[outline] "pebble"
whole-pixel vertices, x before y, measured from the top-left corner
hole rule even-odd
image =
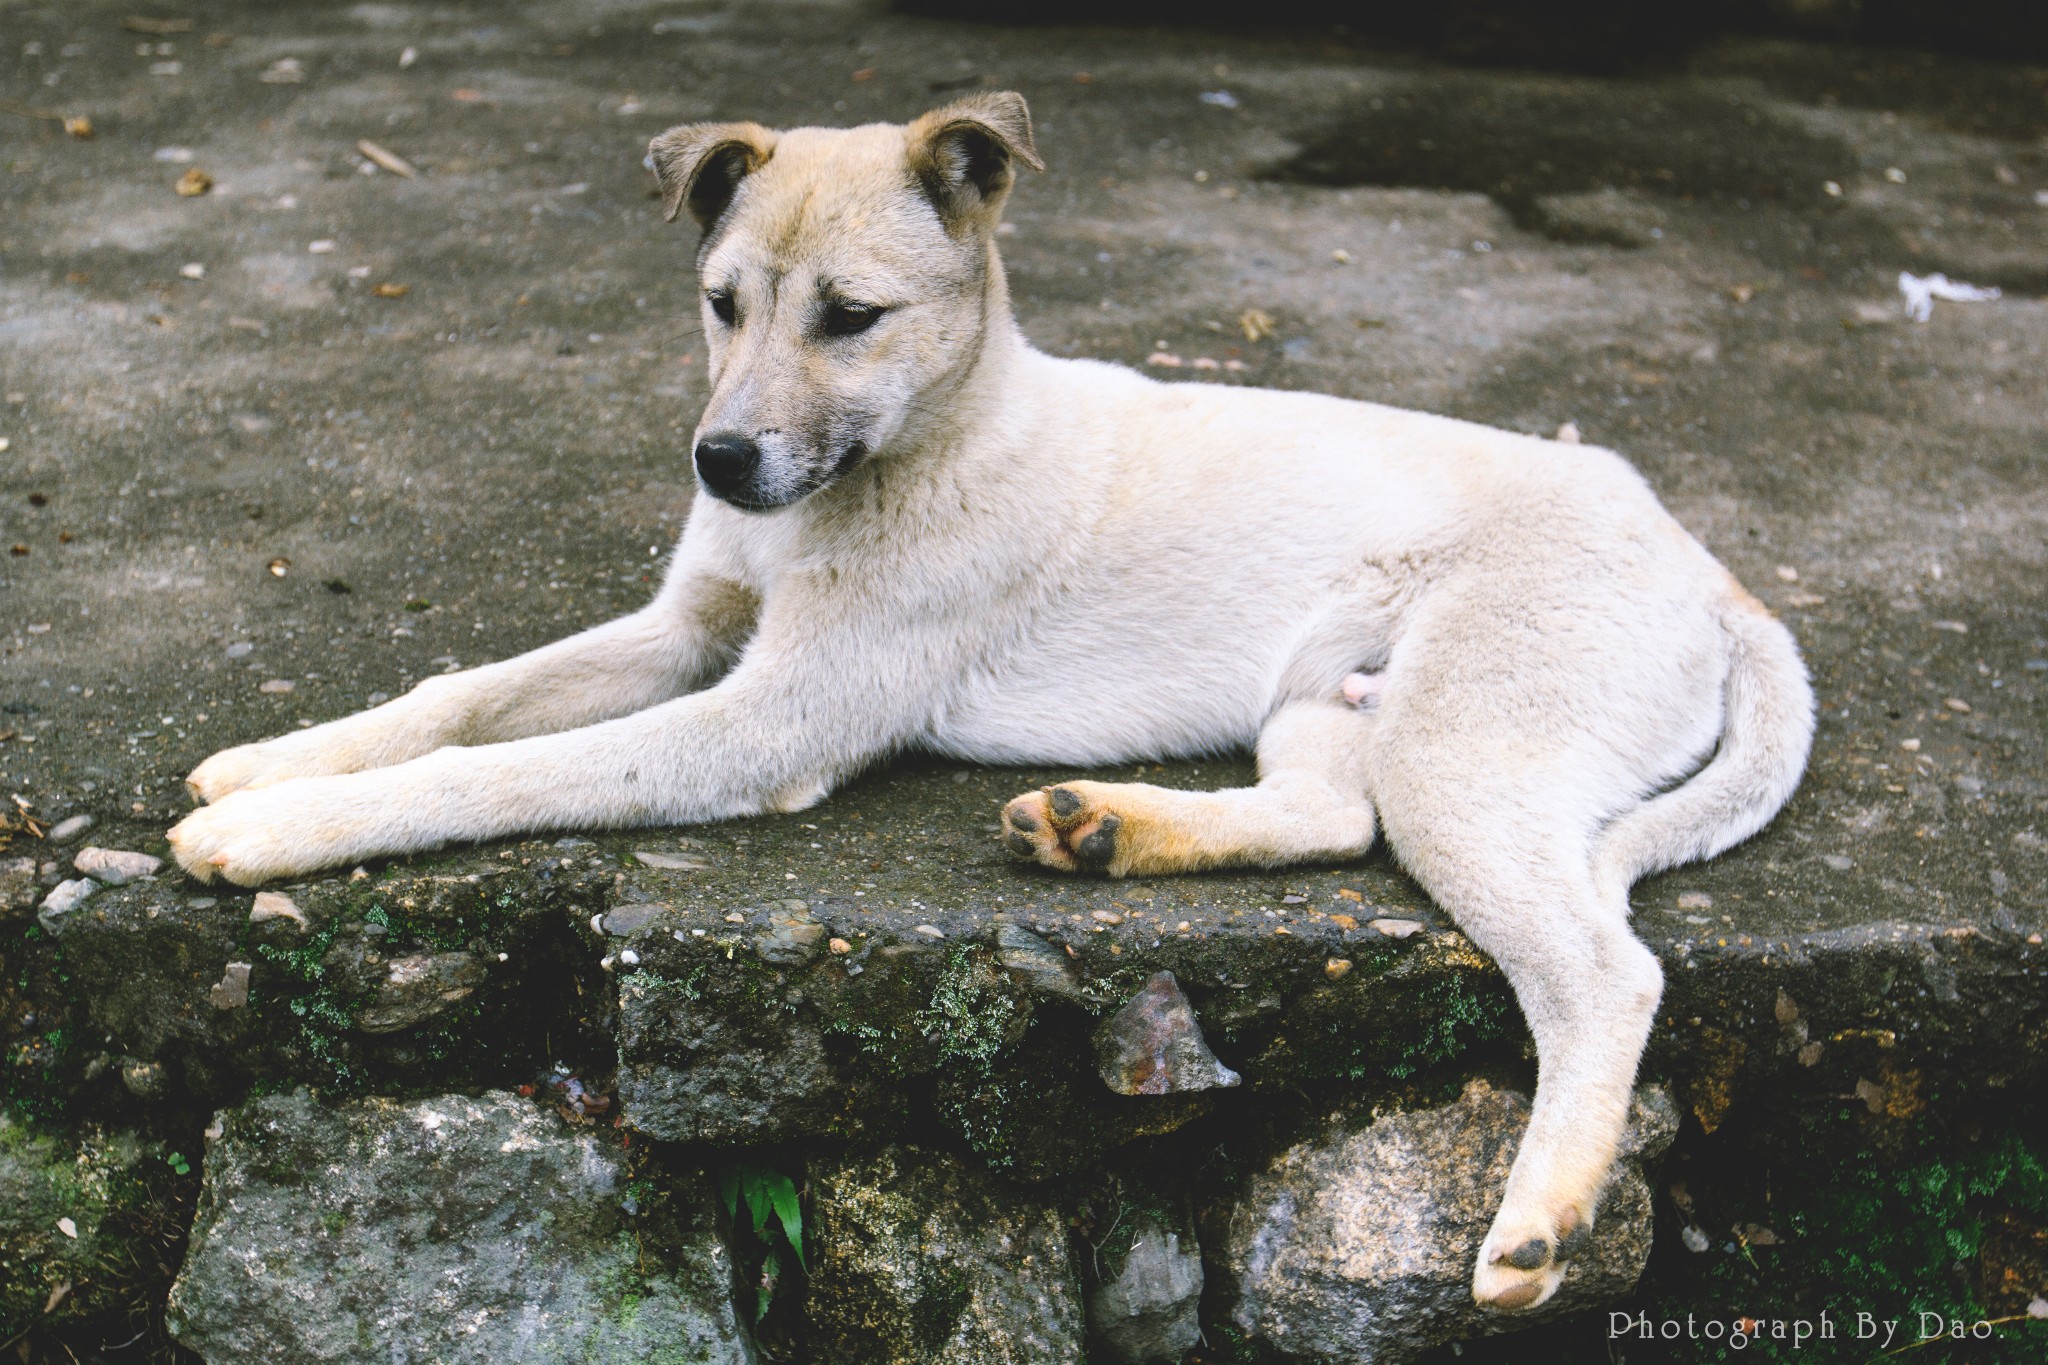
[[[155,875],[162,866],[162,859],[138,852],[106,849],[89,846],[80,851],[73,859],[75,869],[106,885],[119,886],[138,879]]]
[[[226,647],[225,656],[231,659],[238,659],[246,657],[253,652],[254,645],[251,641],[235,641]]]
[[[69,817],[59,822],[49,830],[47,838],[51,843],[61,843],[66,842],[82,833],[94,824],[93,817],[87,814],[77,814]]]
[[[259,692],[267,694],[283,694],[295,691],[295,681],[281,679],[273,679],[265,681],[259,685]]]
[[[1836,854],[1822,855],[1822,861],[1830,868],[1838,872],[1849,870],[1855,866],[1854,860],[1846,855]]]
[[[1404,939],[1422,930],[1425,926],[1421,922],[1407,919],[1377,918],[1369,921],[1370,926],[1383,935],[1400,939]]]
[[[920,924],[914,927],[914,932],[932,939],[941,939],[945,937],[944,931],[937,927],[929,924]]]
[[[1714,904],[1713,897],[1708,893],[1693,891],[1679,893],[1676,905],[1682,910],[1710,910]]]
[[[38,910],[38,920],[49,933],[59,933],[61,917],[69,913],[89,898],[98,888],[98,884],[88,877],[62,881],[48,893]]]
[[[1091,918],[1104,924],[1111,925],[1121,925],[1124,921],[1124,916],[1117,912],[1099,909],[1091,912]]]
[[[279,892],[257,892],[249,916],[251,923],[284,918],[294,923],[300,933],[308,932],[311,926],[303,911],[288,897]]]
[[[834,955],[846,955],[852,951],[852,946],[846,939],[835,937],[829,940],[828,949]]]
[[[1324,969],[1325,976],[1333,982],[1340,980],[1352,970],[1353,962],[1349,959],[1333,957],[1327,960]]]

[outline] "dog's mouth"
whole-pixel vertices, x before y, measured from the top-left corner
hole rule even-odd
[[[722,491],[707,488],[714,496],[738,509],[753,512],[767,512],[799,502],[842,478],[861,464],[870,452],[865,442],[853,441],[844,447],[828,467],[808,471],[797,484],[768,493],[755,487]]]

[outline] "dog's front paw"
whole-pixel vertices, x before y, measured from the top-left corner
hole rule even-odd
[[[1476,1303],[1498,1311],[1517,1312],[1530,1310],[1549,1300],[1561,1284],[1567,1264],[1591,1243],[1592,1217],[1573,1209],[1556,1219],[1526,1224],[1498,1217],[1483,1245],[1474,1269],[1473,1292]]]
[[[289,799],[285,788],[262,792],[240,791],[190,813],[166,834],[174,857],[189,874],[205,883],[218,877],[240,885],[253,885],[325,865],[319,851],[313,847],[300,802]]]
[[[238,790],[264,786],[299,777],[323,775],[342,770],[294,736],[221,750],[202,762],[185,780],[189,792],[200,801],[215,802]]]

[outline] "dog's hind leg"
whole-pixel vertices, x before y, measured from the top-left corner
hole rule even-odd
[[[1268,866],[1362,855],[1373,845],[1376,821],[1364,777],[1377,714],[1334,700],[1290,703],[1272,714],[1258,742],[1259,783],[1254,787],[1213,792],[1186,792],[1148,784],[1070,781],[1010,800],[1003,812],[1004,840],[1015,854],[1061,870],[1105,872],[1113,876],[1164,874],[1227,866]]]
[[[1501,1203],[1473,1270],[1473,1293],[1481,1305],[1508,1311],[1533,1308],[1554,1294],[1569,1262],[1588,1243],[1598,1202],[1624,1127],[1638,1063],[1663,990],[1661,967],[1628,928],[1625,889],[1597,884],[1583,834],[1518,816],[1513,800],[1489,801],[1466,788],[1455,820],[1442,819],[1448,801],[1418,821],[1406,808],[1389,818],[1389,838],[1431,895],[1507,975],[1538,1046],[1539,1076],[1530,1124],[1521,1142]],[[1455,782],[1438,774],[1426,781]]]

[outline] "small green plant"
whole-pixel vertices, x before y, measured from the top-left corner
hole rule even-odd
[[[756,1291],[755,1322],[765,1318],[786,1269],[784,1251],[793,1256],[798,1269],[807,1269],[803,1251],[802,1214],[794,1182],[788,1175],[764,1165],[743,1162],[726,1169],[720,1176],[720,1195],[735,1228],[747,1228],[761,1248],[759,1272],[755,1277]]]
[[[179,1152],[173,1151],[164,1158],[166,1164],[176,1175],[185,1176],[190,1173],[191,1167],[186,1158]]]

